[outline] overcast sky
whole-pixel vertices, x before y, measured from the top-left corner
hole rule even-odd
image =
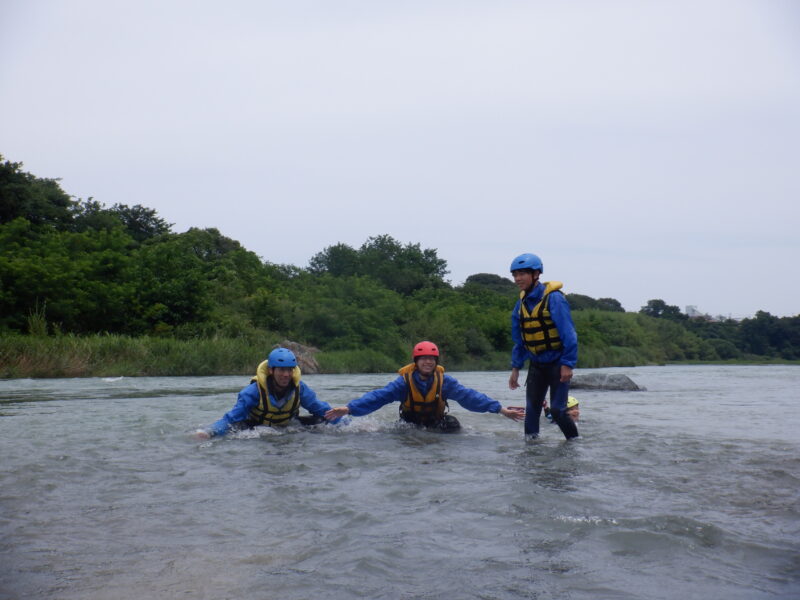
[[[357,0],[227,1],[0,0],[0,153],[39,177],[60,178],[63,190],[77,198],[151,207],[180,233],[191,227],[215,227],[267,261],[306,267],[311,256],[340,241],[357,248],[370,237],[387,233],[402,243],[437,249],[457,286],[473,273],[507,274],[511,259],[523,252],[539,253],[544,262],[544,279],[563,280],[566,292],[618,299],[628,311],[638,311],[650,298],[716,315],[744,317],[763,309],[777,316],[800,315],[800,3],[793,0],[581,1]]]

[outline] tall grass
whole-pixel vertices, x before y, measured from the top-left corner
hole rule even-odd
[[[37,336],[6,335],[0,338],[0,378],[92,377],[109,376],[185,376],[189,375],[252,374],[258,363],[264,359],[276,341],[271,340],[258,345],[244,339],[227,338],[187,340],[151,337],[132,337],[117,335],[99,335],[81,336],[69,335],[45,337]]]
[[[121,335],[87,335],[32,336],[13,334],[0,337],[0,378],[108,377],[113,376],[161,376],[250,375],[279,339],[270,339],[258,344],[243,338],[216,338],[185,340],[156,337],[132,337]],[[360,350],[320,352],[315,356],[323,373],[392,373],[402,366],[397,360],[372,350]],[[490,356],[457,362],[444,360],[444,366],[450,371],[477,370],[505,370],[508,366],[508,353],[496,352]]]
[[[46,336],[48,331],[48,326],[46,318],[46,301],[40,306],[38,299],[37,299],[34,308],[30,310],[26,320],[27,322],[28,333],[32,336],[41,337]]]
[[[281,338],[269,333],[247,337],[227,338],[218,337],[184,340],[160,337],[132,337],[121,335],[58,335],[45,335],[43,308],[31,314],[30,330],[33,335],[9,334],[0,336],[0,378],[106,377],[113,376],[161,376],[250,375]],[[585,368],[695,362],[727,362],[707,355],[708,344],[671,323],[653,324],[637,315],[592,314],[588,311],[579,311],[576,318],[580,339],[578,368]],[[402,365],[396,359],[371,349],[323,351],[315,355],[323,373],[393,373]],[[443,364],[448,371],[485,370],[505,370],[509,368],[510,352],[493,351],[485,356],[452,360],[443,355]],[[783,362],[761,357],[745,356],[733,363]]]

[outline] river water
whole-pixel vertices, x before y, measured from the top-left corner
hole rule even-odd
[[[566,443],[556,426],[544,423],[540,440],[525,441],[520,422],[452,407],[464,427],[460,434],[444,435],[398,426],[396,404],[344,426],[255,430],[200,443],[188,435],[198,426],[212,422],[232,406],[244,377],[0,380],[0,598],[91,599],[192,598],[227,599],[663,599],[800,598],[800,366],[669,366],[600,370],[628,374],[645,392],[574,391],[581,403],[580,439]],[[305,378],[321,398],[336,406],[393,378],[387,375],[313,375]],[[486,392],[507,405],[524,405],[523,392],[507,390],[507,373],[452,373],[464,384]]]

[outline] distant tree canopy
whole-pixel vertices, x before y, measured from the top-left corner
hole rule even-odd
[[[565,294],[572,310],[589,310],[594,309],[615,312],[625,312],[620,302],[612,298],[604,298],[596,299],[580,294]]]
[[[511,347],[510,315],[519,291],[509,278],[483,272],[471,275],[456,289],[444,280],[448,266],[435,249],[424,249],[418,244],[402,244],[387,234],[369,237],[358,249],[339,242],[314,255],[306,269],[266,262],[217,230],[192,228],[178,235],[152,208],[116,204],[109,208],[94,200],[75,200],[60,189],[58,180],[38,178],[0,157],[0,332],[26,332],[37,335],[72,333],[110,333],[169,336],[179,338],[240,337],[257,342],[268,331],[333,352],[357,352],[381,366],[408,359],[408,345],[421,339],[434,339],[450,360],[462,365],[502,364]],[[800,317],[778,318],[763,311],[741,322],[691,319],[661,299],[650,300],[638,313],[626,313],[616,299],[567,294],[581,341],[581,367],[666,361],[740,359],[755,356],[800,360]]]
[[[463,289],[467,291],[479,289],[486,290],[505,295],[516,295],[519,291],[516,285],[510,279],[494,274],[481,273],[468,276],[464,284]]]
[[[24,218],[35,225],[48,224],[63,228],[72,221],[72,212],[75,202],[60,187],[56,179],[43,179],[22,171],[22,164],[3,160],[0,154],[0,224],[8,223],[19,217]]]
[[[642,314],[655,318],[663,318],[678,321],[684,321],[688,319],[688,316],[682,313],[678,307],[673,305],[667,305],[666,302],[660,299],[652,299],[648,301],[647,305],[641,308],[639,312]]]
[[[312,257],[308,267],[310,272],[320,274],[325,273],[336,276],[368,276],[382,283],[388,288],[406,296],[425,287],[435,287],[445,285],[443,278],[448,273],[446,261],[438,257],[435,249],[421,249],[420,244],[409,244],[403,245],[390,236],[385,234],[370,238],[357,250],[345,244],[340,243],[329,247]]]
[[[765,311],[758,311],[754,319],[744,319],[740,325],[740,337],[744,352],[760,355],[777,356],[790,360],[800,359],[800,316],[788,318],[778,318]]]
[[[91,198],[85,201],[73,199],[61,189],[57,179],[43,179],[22,171],[22,163],[5,162],[0,154],[0,225],[8,223],[18,218],[23,218],[34,226],[49,225],[60,231],[83,232],[93,230],[110,230],[119,226],[138,243],[171,232],[171,225],[157,215],[156,210],[137,205],[132,207],[122,204],[116,204],[109,208]]]
[[[78,231],[108,229],[121,225],[126,232],[137,242],[142,242],[148,239],[171,232],[171,225],[159,217],[155,210],[138,205],[132,207],[122,204],[116,204],[109,208],[96,201],[90,199],[84,202],[80,201],[76,202],[73,208],[73,228]]]

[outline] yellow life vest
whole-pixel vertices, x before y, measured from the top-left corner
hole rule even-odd
[[[560,350],[563,346],[556,325],[552,320],[549,309],[549,294],[562,288],[562,282],[544,282],[545,288],[543,296],[539,303],[529,312],[524,301],[527,292],[522,291],[520,295],[520,324],[523,341],[528,350],[535,355],[548,350]]]
[[[293,367],[292,382],[294,389],[293,397],[282,407],[278,407],[271,401],[268,389],[269,366],[267,359],[258,365],[256,376],[251,379],[251,383],[256,382],[259,390],[259,404],[250,411],[248,422],[252,425],[286,425],[291,418],[299,414],[300,399],[299,386],[302,372],[298,366]]]
[[[407,396],[400,406],[400,415],[403,420],[424,426],[435,425],[440,421],[448,408],[446,400],[442,397],[442,388],[445,369],[438,364],[433,374],[434,380],[427,394],[423,397],[415,384],[412,374],[416,369],[416,364],[410,363],[397,371],[404,379],[408,388]]]

